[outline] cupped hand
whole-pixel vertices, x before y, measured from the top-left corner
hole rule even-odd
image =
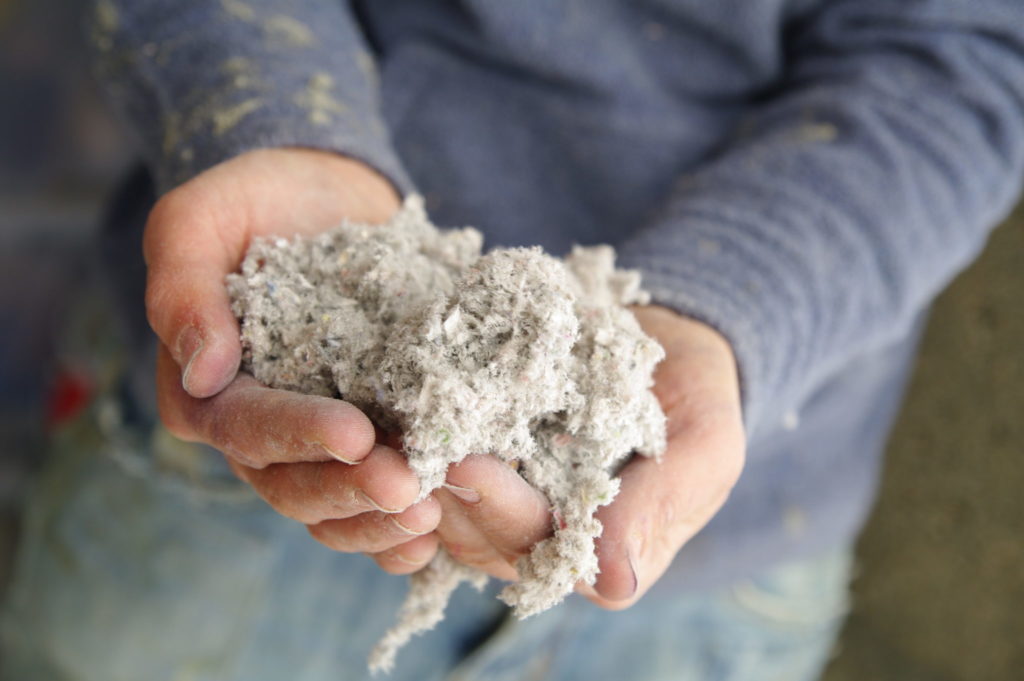
[[[224,277],[238,267],[253,236],[311,234],[333,227],[345,218],[366,223],[385,222],[399,207],[398,197],[388,182],[364,164],[329,153],[295,148],[253,151],[216,166],[165,195],[154,208],[146,226],[144,248],[148,271],[146,302],[149,319],[162,344],[158,360],[157,387],[161,417],[171,432],[185,440],[206,442],[224,453],[238,476],[249,483],[275,510],[308,526],[313,537],[330,547],[341,551],[382,552],[400,547],[411,560],[431,550],[437,540],[429,535],[440,519],[441,505],[432,497],[415,504],[420,484],[398,451],[376,442],[374,426],[362,412],[343,401],[269,389],[238,370],[241,353],[238,326],[229,306]]]
[[[621,470],[621,490],[613,502],[597,512],[604,529],[596,548],[601,572],[593,587],[581,583],[577,589],[601,607],[620,610],[636,602],[662,575],[683,545],[706,525],[724,503],[741,472],[745,456],[745,441],[736,364],[729,343],[711,327],[655,305],[633,310],[643,329],[663,345],[667,357],[656,367],[654,391],[666,415],[668,444],[660,461],[636,456]],[[436,495],[444,510],[440,526],[433,534],[457,560],[504,579],[515,579],[515,561],[553,530],[547,501],[508,466],[490,456],[475,456],[450,469],[447,480],[452,486]]]
[[[600,573],[593,587],[578,589],[599,606],[611,609],[622,609],[635,603],[664,573],[680,549],[711,520],[725,502],[743,470],[746,449],[737,366],[730,344],[713,328],[662,307],[648,306],[633,310],[645,332],[660,342],[667,356],[656,368],[654,390],[667,419],[667,448],[659,461],[637,456],[621,471],[621,490],[613,502],[596,513],[605,528],[597,543]]]
[[[248,152],[209,169],[163,196],[151,211],[145,230],[143,248],[148,270],[146,308],[150,324],[183,373],[182,385],[191,396],[204,399],[221,391],[236,375],[241,354],[237,322],[230,310],[224,277],[237,269],[253,236],[315,234],[335,226],[345,218],[370,224],[386,221],[399,207],[398,195],[384,178],[360,162],[326,152],[301,149],[270,149]]]

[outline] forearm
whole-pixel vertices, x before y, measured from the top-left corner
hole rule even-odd
[[[409,185],[378,113],[375,65],[360,28],[345,2],[260,0],[96,0],[89,32],[98,74],[115,105],[139,135],[143,152],[164,191],[224,160],[257,147],[302,146],[337,151],[369,163],[404,191]]]
[[[795,405],[818,382],[854,356],[901,337],[930,300],[980,249],[989,231],[1013,204],[1024,167],[1024,6],[1014,3],[902,2],[836,2],[797,31],[792,68],[780,91],[754,107],[742,130],[713,162],[681,179],[662,216],[623,248],[623,262],[645,270],[645,285],[661,303],[708,322],[723,332],[733,344],[742,372],[747,426],[755,429],[769,401],[784,409]]]

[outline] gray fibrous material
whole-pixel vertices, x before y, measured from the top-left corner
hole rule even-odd
[[[363,409],[382,429],[401,432],[409,465],[421,481],[421,499],[443,484],[448,467],[470,454],[487,453],[518,463],[520,474],[549,499],[554,520],[551,534],[516,564],[519,579],[499,595],[521,618],[558,604],[578,581],[593,583],[599,570],[593,544],[602,528],[594,513],[618,493],[617,468],[633,453],[657,456],[665,447],[665,419],[651,390],[653,368],[663,357],[662,347],[643,333],[627,305],[648,302],[637,272],[616,270],[611,246],[577,247],[562,261],[534,248],[496,249],[481,255],[482,237],[475,229],[439,230],[429,223],[419,197],[412,197],[386,226],[347,223],[312,238],[255,238],[238,273],[227,279],[234,311],[241,321],[244,365],[260,381],[272,387],[344,399]],[[442,618],[449,594],[463,581],[480,582],[481,574],[441,552],[428,567],[415,574],[399,620],[370,656],[372,669],[389,669],[398,648],[413,634],[429,628]]]

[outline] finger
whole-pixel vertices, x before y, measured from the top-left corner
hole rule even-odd
[[[238,476],[250,484],[258,494],[280,514],[306,524],[315,524],[325,520],[347,518],[368,512],[393,513],[407,512],[415,502],[419,491],[419,483],[409,469],[403,456],[387,447],[377,446],[357,467],[337,462],[276,464],[260,469],[249,468],[236,463],[232,466]],[[434,528],[423,529],[414,514],[410,527],[415,535]]]
[[[459,526],[465,530],[461,536],[453,528],[446,528],[444,536],[446,543],[458,544],[463,554],[484,543],[508,563],[513,564],[533,546],[552,533],[552,520],[548,501],[507,464],[491,456],[476,454],[449,468],[444,489],[453,499],[453,512],[472,526],[472,532],[461,521]],[[493,562],[476,555],[476,562]]]
[[[491,543],[479,527],[468,517],[463,501],[459,499],[447,489],[441,488],[433,493],[442,506],[442,520],[437,529],[436,533],[447,552],[458,562],[478,569],[494,577],[514,582],[518,576],[513,564],[514,560],[499,552]]]
[[[495,577],[508,580],[516,580],[515,562],[537,542],[551,533],[551,518],[546,499],[529,485],[508,465],[491,456],[470,456],[449,469],[446,486],[435,493],[442,504],[444,516],[437,532],[444,546],[457,561],[480,569]]]
[[[710,520],[726,500],[742,469],[744,444],[738,409],[706,414],[699,426],[685,419],[677,411],[669,411],[669,446],[660,462],[650,458],[637,457],[623,469],[621,490],[613,503],[599,510],[597,516],[605,527],[596,543],[600,570],[591,600],[605,608],[622,609],[637,601],[666,570],[680,548]]]
[[[238,264],[244,244],[231,242],[241,240],[246,225],[230,223],[241,220],[238,216],[216,212],[217,203],[199,192],[182,188],[159,201],[151,213],[145,230],[144,249],[147,265],[146,309],[149,322],[180,368],[182,385],[193,397],[207,397],[217,393],[229,383],[237,371],[241,356],[238,324],[231,310],[224,279]],[[224,239],[227,233],[238,235],[234,239]]]
[[[181,387],[180,372],[166,348],[161,348],[158,356],[157,369],[158,404],[162,420],[170,431],[181,439],[207,443],[248,467],[261,468],[273,463],[339,460],[348,463],[359,462],[369,454],[374,445],[374,428],[369,419],[355,407],[344,401],[267,388],[246,374],[240,374],[221,392],[211,398],[195,399]]]
[[[366,552],[375,553],[391,549],[414,538],[431,532],[437,527],[441,517],[441,506],[436,499],[429,497],[397,514],[374,512],[363,513],[346,519],[328,520],[309,526],[309,532],[317,541],[334,550],[344,552]]]
[[[491,545],[511,562],[530,551],[532,546],[553,533],[552,518],[549,501],[507,464],[490,455],[472,455],[448,469],[446,489],[458,499],[466,516],[481,532]]]
[[[440,545],[437,533],[429,533],[422,536],[414,538],[387,550],[370,555],[384,571],[398,575],[409,574],[425,567],[435,557]]]

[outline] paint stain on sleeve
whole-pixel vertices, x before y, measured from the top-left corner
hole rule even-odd
[[[255,10],[249,5],[239,0],[221,0],[221,5],[227,14],[238,20],[249,22],[254,21],[256,16]]]
[[[328,74],[324,72],[317,72],[310,79],[305,89],[296,94],[293,100],[296,105],[307,112],[310,122],[317,125],[329,125],[333,120],[333,116],[346,111],[346,106],[334,96],[332,91],[334,87],[334,79]]]
[[[221,136],[229,131],[233,128],[245,117],[263,106],[263,100],[259,98],[250,98],[227,108],[214,110],[211,115],[213,126],[213,132],[215,136]]]
[[[228,80],[229,87],[239,90],[261,88],[263,84],[259,76],[256,66],[252,60],[244,57],[233,57],[224,61],[221,66],[221,70]]]
[[[111,0],[100,0],[96,6],[96,23],[98,28],[107,33],[111,33],[117,30],[120,22],[119,13],[116,7]]]
[[[315,43],[315,37],[312,31],[307,25],[296,19],[285,15],[276,15],[264,22],[263,27],[268,39],[276,42],[280,42],[292,47],[306,47]]]
[[[359,50],[356,55],[356,62],[357,66],[367,81],[375,86],[379,83],[379,75],[375,59],[365,50]]]
[[[109,52],[113,46],[113,36],[120,24],[120,17],[117,8],[111,0],[100,0],[95,6],[92,25],[91,36],[92,41],[101,52]]]

